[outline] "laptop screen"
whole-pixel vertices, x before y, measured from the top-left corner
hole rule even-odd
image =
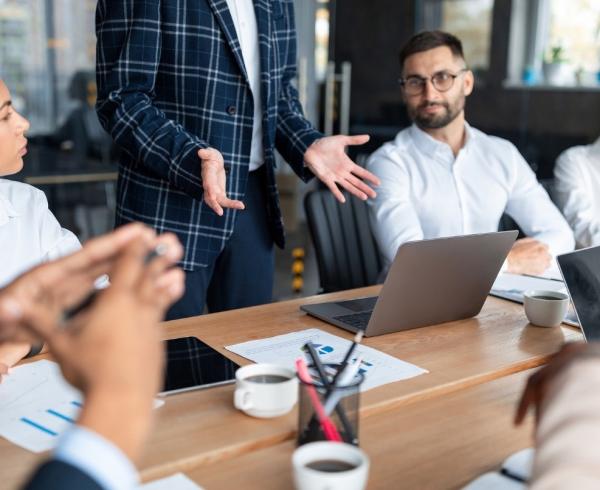
[[[597,246],[558,256],[557,259],[566,285],[576,310],[582,330],[587,341],[600,341],[600,246]]]

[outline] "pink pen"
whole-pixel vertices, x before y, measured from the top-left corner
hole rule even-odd
[[[326,438],[331,441],[342,442],[342,439],[337,429],[331,420],[326,414],[314,386],[306,364],[303,359],[297,359],[296,366],[300,380],[305,384],[314,409],[316,413]]]

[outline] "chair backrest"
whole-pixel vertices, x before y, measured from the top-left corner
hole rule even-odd
[[[332,292],[376,284],[382,266],[376,243],[371,231],[366,203],[345,193],[346,203],[341,205],[329,190],[316,190],[308,193],[305,198],[304,203],[309,228],[315,248],[322,292]]]

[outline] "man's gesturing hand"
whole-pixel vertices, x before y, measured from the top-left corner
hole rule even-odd
[[[229,199],[226,193],[226,175],[223,157],[219,151],[213,148],[208,148],[197,151],[201,161],[201,175],[204,193],[204,202],[219,216],[223,215],[223,208],[244,209],[244,205],[241,201]]]
[[[340,202],[345,202],[345,198],[337,186],[338,185],[359,198],[364,200],[376,197],[376,192],[362,180],[366,180],[377,186],[381,183],[375,175],[356,164],[346,155],[345,150],[348,145],[362,145],[370,139],[368,135],[347,136],[337,135],[322,138],[314,142],[307,150],[304,156],[305,163],[312,173],[326,185]]]

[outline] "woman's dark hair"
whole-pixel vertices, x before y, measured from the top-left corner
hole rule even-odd
[[[403,71],[405,59],[414,54],[426,51],[443,46],[447,46],[451,51],[455,57],[464,59],[463,49],[461,41],[455,36],[449,33],[437,30],[435,31],[424,31],[415,35],[404,45],[399,54],[400,67]]]

